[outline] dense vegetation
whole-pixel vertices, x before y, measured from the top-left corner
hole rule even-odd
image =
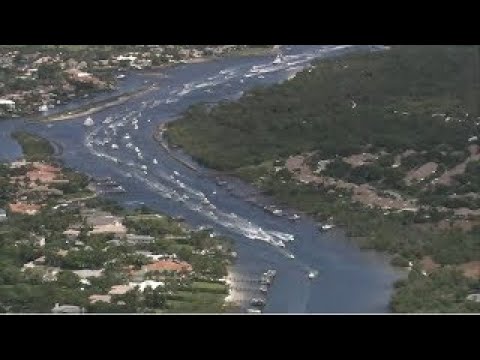
[[[214,107],[194,106],[180,119],[169,126],[167,136],[170,141],[181,146],[200,162],[216,169],[233,171],[285,204],[301,209],[323,221],[332,217],[336,223],[346,226],[348,234],[366,248],[372,248],[393,254],[395,265],[406,266],[410,260],[418,261],[428,255],[441,265],[456,264],[480,260],[478,232],[442,231],[434,228],[438,221],[452,219],[452,211],[438,211],[439,205],[451,209],[463,206],[476,209],[480,204],[476,198],[450,198],[451,194],[462,194],[478,191],[478,162],[470,162],[464,174],[455,176],[452,185],[430,186],[430,182],[435,176],[465,160],[468,155],[467,146],[477,143],[479,113],[476,100],[480,95],[480,89],[473,74],[475,46],[397,46],[388,51],[354,55],[317,61],[312,69],[303,71],[290,81],[266,88],[258,88],[246,94],[236,102],[226,102]],[[381,191],[392,189],[410,197],[415,197],[424,208],[415,213],[370,209],[349,200],[350,192],[326,186],[298,183],[286,169],[278,171],[273,166],[283,165],[288,156],[314,152],[309,164],[314,168],[318,160],[332,159],[322,174],[357,184],[371,184]],[[409,277],[404,286],[398,288],[392,307],[396,311],[475,311],[475,306],[465,305],[466,287],[457,292],[455,281],[468,282],[462,275],[443,268],[433,272],[431,277]],[[437,172],[407,186],[403,179],[409,171],[430,161],[438,163]],[[353,167],[341,158],[363,152],[382,155],[372,163]],[[401,166],[392,168],[394,157],[408,150],[416,151],[402,159]],[[452,290],[456,296],[445,295],[442,305],[434,301]],[[438,291],[427,297],[418,295],[438,287]]]
[[[23,153],[25,157],[28,161],[40,160],[44,160],[49,158],[54,153],[54,149],[49,141],[22,131],[17,131],[12,134],[13,138],[18,141],[22,148]]]
[[[360,54],[319,61],[312,71],[304,71],[287,83],[253,90],[234,103],[223,103],[211,109],[195,106],[170,128],[169,137],[209,166],[222,169],[231,169],[289,155],[318,149],[325,156],[345,155],[357,153],[369,145],[372,150],[383,149],[393,152],[399,152],[406,149],[431,150],[439,146],[463,151],[468,137],[478,134],[474,122],[446,122],[431,115],[437,113],[444,113],[450,116],[464,118],[470,107],[465,101],[467,92],[472,90],[471,81],[467,81],[471,68],[470,60],[474,50],[470,47],[420,46],[402,46],[385,53]],[[352,110],[352,100],[359,105]]]

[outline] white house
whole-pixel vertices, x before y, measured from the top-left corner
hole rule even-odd
[[[15,110],[15,102],[11,100],[7,99],[0,99],[0,108],[2,108],[12,111],[10,110]]]

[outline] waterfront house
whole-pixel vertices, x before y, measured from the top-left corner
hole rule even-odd
[[[183,272],[188,272],[192,271],[192,267],[189,263],[181,261],[173,260],[167,260],[163,259],[144,266],[142,268],[143,271],[157,271],[162,272],[166,271]]]
[[[60,305],[57,303],[56,303],[54,308],[50,311],[53,313],[65,313],[63,314],[70,313],[84,313],[85,311],[85,309],[79,306],[69,305]]]
[[[0,110],[6,110],[11,111],[15,110],[15,103],[13,100],[5,99],[0,99]]]
[[[476,294],[472,294],[468,295],[466,299],[472,301],[476,302],[480,302],[480,293],[474,293]]]
[[[91,304],[98,302],[110,303],[111,301],[111,295],[104,295],[94,294],[89,297],[89,300]]]
[[[123,295],[125,294],[133,288],[134,287],[130,284],[126,285],[113,285],[108,293],[110,295]]]

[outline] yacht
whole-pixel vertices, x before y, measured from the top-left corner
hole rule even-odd
[[[289,217],[289,220],[295,221],[301,218],[300,217],[298,214],[293,214],[293,215]]]
[[[87,117],[85,121],[84,122],[84,126],[88,126],[89,127],[94,125],[94,122],[92,118],[91,117]]]
[[[335,227],[335,225],[331,224],[325,224],[321,226],[321,230],[326,231],[331,229]]]
[[[282,63],[284,59],[283,60],[283,55],[280,53],[278,53],[276,58],[274,59],[273,64],[280,64]]]

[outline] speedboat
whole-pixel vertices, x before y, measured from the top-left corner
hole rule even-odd
[[[84,122],[84,126],[88,126],[89,127],[94,125],[94,122],[92,118],[91,117],[87,117],[85,121]]]
[[[321,230],[326,231],[331,229],[335,227],[335,225],[331,224],[325,224],[321,226]]]
[[[273,64],[281,64],[283,61],[284,60],[282,55],[281,54],[280,52],[275,59],[274,58]]]
[[[294,221],[300,219],[300,216],[297,214],[293,214],[293,215],[289,217],[289,221],[290,220]]]

